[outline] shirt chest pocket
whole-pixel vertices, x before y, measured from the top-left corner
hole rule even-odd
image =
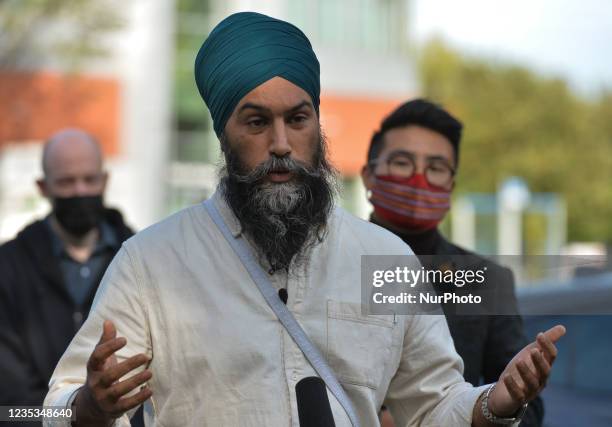
[[[387,367],[392,357],[393,346],[398,345],[398,336],[399,328],[391,315],[362,315],[360,304],[327,300],[327,361],[341,382],[364,386],[374,389],[378,388],[382,382]]]

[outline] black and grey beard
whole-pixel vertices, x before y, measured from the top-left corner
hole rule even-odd
[[[221,171],[220,181],[223,195],[240,222],[244,232],[249,236],[274,270],[288,269],[293,257],[323,238],[328,217],[332,209],[336,185],[335,172],[326,160],[325,153],[325,139],[321,136],[317,152],[310,167],[287,156],[281,157],[272,155],[268,160],[249,172],[237,154],[231,151],[227,142],[222,143],[227,166]],[[289,182],[279,183],[263,181],[271,171],[291,171],[293,176]],[[298,265],[303,260],[295,259],[293,265]]]

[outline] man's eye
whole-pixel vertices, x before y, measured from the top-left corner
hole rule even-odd
[[[290,118],[292,119],[290,119],[292,123],[302,123],[306,121],[307,120],[307,116],[300,114],[301,115],[297,115]]]
[[[439,173],[447,172],[449,171],[448,167],[447,167],[444,165],[439,165],[433,164],[429,166],[429,169],[435,172],[441,172]]]
[[[408,166],[412,164],[409,161],[405,160],[394,160],[391,162],[393,165],[400,166]]]
[[[100,177],[97,175],[93,176],[89,176],[85,177],[85,182],[88,184],[95,184],[99,182],[100,181]]]
[[[248,126],[249,126],[253,128],[259,128],[265,125],[265,120],[263,119],[258,118],[256,119],[252,119],[247,122]]]

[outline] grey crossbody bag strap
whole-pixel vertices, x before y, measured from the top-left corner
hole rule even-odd
[[[331,369],[319,351],[310,340],[299,324],[278,296],[276,291],[268,279],[266,274],[252,254],[250,249],[243,238],[234,238],[211,198],[203,203],[210,216],[245,267],[261,293],[268,304],[292,338],[301,350],[314,369],[347,413],[353,427],[361,427],[352,403]]]

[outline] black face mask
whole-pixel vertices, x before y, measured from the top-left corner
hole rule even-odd
[[[53,212],[59,223],[66,231],[75,236],[79,237],[84,235],[99,224],[103,216],[104,208],[101,194],[94,196],[81,196],[61,198],[57,197],[53,199]]]

